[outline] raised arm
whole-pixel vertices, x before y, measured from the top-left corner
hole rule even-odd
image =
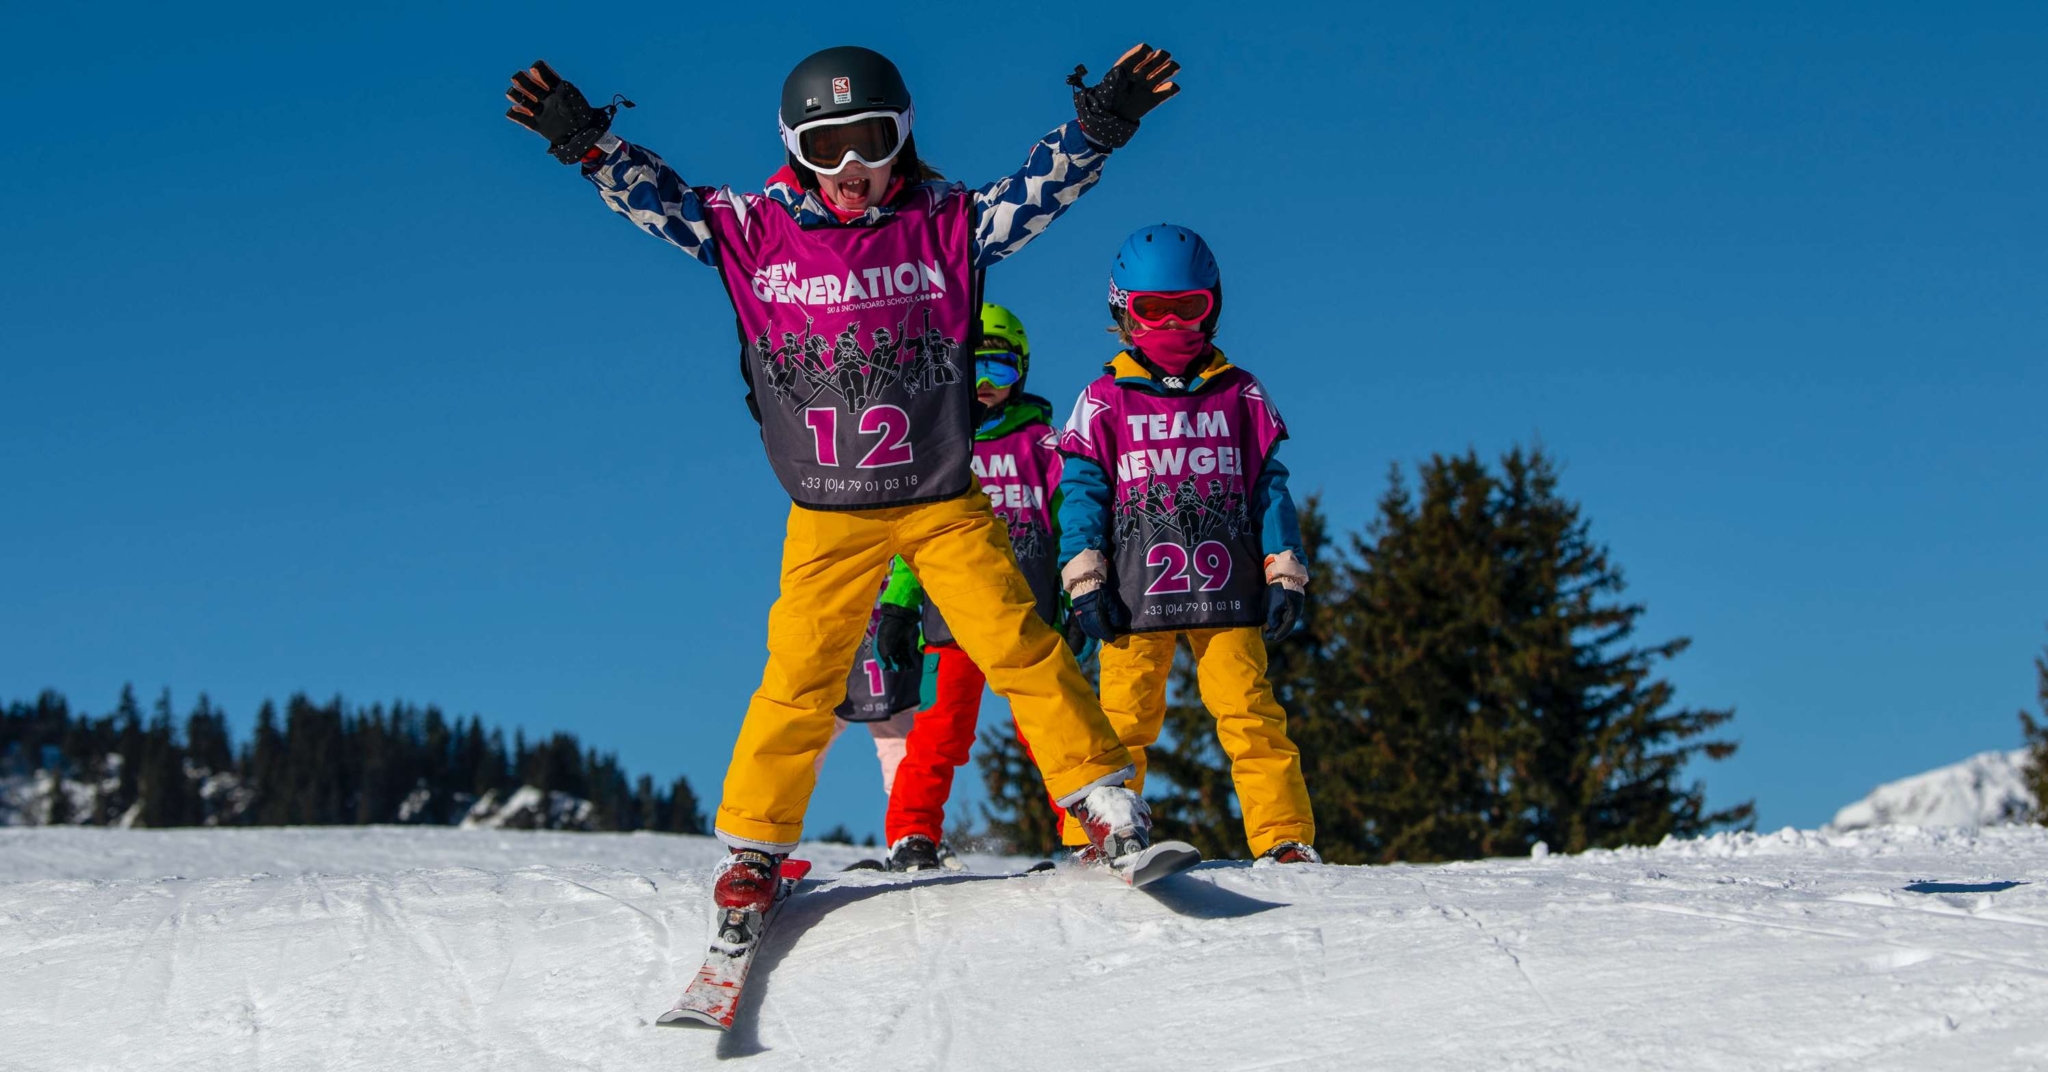
[[[707,265],[717,266],[717,250],[711,230],[705,223],[704,198],[709,191],[688,186],[673,168],[651,151],[607,134],[596,146],[605,155],[584,166],[584,172],[608,206],[647,233],[672,244]]]
[[[549,140],[549,153],[563,164],[579,164],[609,206],[646,232],[671,243],[707,265],[716,265],[716,250],[710,230],[704,225],[703,191],[689,187],[674,170],[653,153],[613,136],[608,131],[617,108],[634,106],[620,96],[615,104],[592,108],[580,90],[541,60],[531,66],[514,74],[505,98],[512,103],[505,117]]]
[[[1078,67],[1068,81],[1073,86],[1077,118],[1050,133],[1033,146],[1023,166],[1012,175],[982,187],[975,193],[976,220],[974,267],[983,270],[1023,248],[1097,181],[1108,153],[1126,144],[1147,112],[1180,91],[1172,78],[1180,69],[1168,53],[1141,43],[1126,52],[1096,86],[1084,84],[1085,67]]]
[[[1023,165],[1013,174],[981,187],[975,194],[976,222],[973,266],[983,270],[1020,250],[1098,181],[1109,152],[1089,141],[1078,119],[1058,127],[1033,145]]]

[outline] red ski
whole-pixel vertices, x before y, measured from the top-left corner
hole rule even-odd
[[[717,930],[711,942],[705,962],[678,1002],[656,1020],[657,1024],[676,1026],[710,1026],[721,1030],[730,1029],[742,998],[744,985],[752,963],[773,920],[812,865],[806,860],[784,859],[779,867],[777,896],[765,911],[742,909],[721,909]]]

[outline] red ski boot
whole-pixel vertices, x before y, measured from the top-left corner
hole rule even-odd
[[[1075,855],[1084,862],[1114,862],[1121,857],[1144,850],[1150,845],[1151,818],[1147,804],[1137,793],[1119,786],[1098,786],[1070,808],[1069,812],[1080,824],[1090,843],[1086,849]]]
[[[1307,864],[1321,864],[1322,860],[1317,852],[1309,845],[1296,841],[1284,841],[1275,845],[1255,860],[1253,865],[1256,869],[1282,865]]]
[[[714,902],[720,909],[736,909],[765,913],[777,898],[781,858],[751,849],[736,849],[717,864],[714,874]]]
[[[1079,821],[1091,844],[1076,857],[1083,862],[1106,864],[1109,870],[1132,887],[1141,887],[1187,869],[1201,862],[1201,855],[1193,846],[1177,841],[1152,842],[1150,811],[1140,795],[1123,787],[1105,786],[1093,789],[1070,809],[1070,814]]]

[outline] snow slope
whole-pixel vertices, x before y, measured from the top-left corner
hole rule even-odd
[[[717,847],[701,838],[420,829],[122,831],[97,829],[0,829],[0,1069],[691,1069],[725,1060],[760,1069],[2048,1069],[2048,828],[1724,835],[1639,850],[1450,865],[1266,870],[1211,864],[1142,893],[1085,870],[1031,876],[832,874],[789,904],[732,1034],[651,1026],[697,965],[706,931],[706,876]],[[822,871],[850,861],[851,849],[817,847]]]
[[[2026,749],[2008,752],[1984,751],[1958,763],[1881,785],[1864,799],[1840,809],[1829,827],[1838,830],[1852,830],[1891,824],[1903,825],[1975,827],[2028,820],[2037,806],[2020,773],[2027,759]]]

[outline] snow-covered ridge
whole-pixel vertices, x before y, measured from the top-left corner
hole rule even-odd
[[[2024,749],[2008,752],[1986,751],[1956,763],[1879,786],[1866,797],[1839,810],[1830,826],[1837,830],[1851,830],[1890,824],[1930,826],[1971,827],[2030,821],[2038,806],[2021,777],[2028,753]]]
[[[108,775],[96,783],[63,777],[48,769],[0,775],[0,827],[48,825],[53,814],[61,816],[56,825],[91,825],[98,798],[118,795],[123,756],[114,752],[106,757]],[[543,791],[529,784],[504,795],[492,789],[478,797],[462,792],[452,798],[461,816],[457,823],[461,828],[590,831],[596,827],[597,809],[592,801],[560,791]],[[242,823],[256,796],[236,773],[199,770],[187,764],[186,776],[198,784],[205,826],[235,826]],[[399,807],[400,822],[428,822],[434,794],[423,786],[413,791]],[[136,827],[142,810],[139,805],[129,804],[102,824],[123,828]],[[53,798],[62,793],[62,807],[52,809]]]
[[[1026,861],[974,858],[975,873],[922,878],[840,871],[860,850],[806,845],[824,880],[792,900],[772,934],[732,1034],[653,1027],[703,956],[710,866],[723,850],[706,838],[408,827],[136,831],[70,828],[0,829],[0,1069],[491,1069],[707,1068],[731,1058],[752,1069],[1354,1069],[2048,1069],[2048,828],[2012,826],[1725,834],[1628,850],[1425,866],[1272,868],[1212,863],[1140,893],[1085,869],[1007,878]]]

